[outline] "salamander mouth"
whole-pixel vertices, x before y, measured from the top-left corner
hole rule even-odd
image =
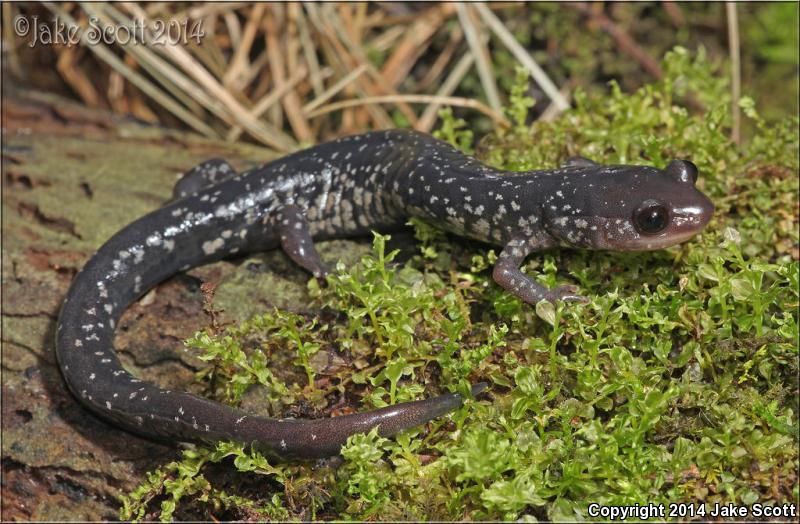
[[[656,236],[651,236],[639,235],[636,239],[624,240],[618,243],[616,249],[624,251],[649,251],[667,248],[684,242],[695,236],[702,228],[690,231],[666,232]]]

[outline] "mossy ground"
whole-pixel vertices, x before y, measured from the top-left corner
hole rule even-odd
[[[141,487],[122,500],[121,518],[178,518],[189,504],[218,518],[491,520],[496,519],[586,520],[588,503],[617,504],[686,502],[779,503],[798,501],[798,119],[765,123],[746,98],[741,105],[756,133],[741,146],[730,141],[730,101],[726,82],[705,59],[678,48],[665,57],[665,79],[626,95],[614,85],[602,96],[576,95],[576,107],[554,122],[527,124],[524,77],[513,86],[509,113],[515,128],[493,133],[477,144],[453,116],[446,117],[439,135],[495,165],[519,170],[553,165],[577,153],[601,162],[664,165],[672,158],[690,158],[701,170],[700,186],[716,203],[716,216],[703,234],[680,246],[658,252],[627,254],[559,250],[531,256],[524,270],[545,284],[578,283],[590,304],[526,306],[493,283],[489,269],[497,251],[445,235],[427,224],[413,223],[420,250],[398,265],[383,236],[374,237],[373,253],[354,266],[341,266],[324,289],[308,281],[320,316],[306,316],[277,310],[227,329],[208,329],[186,343],[211,366],[200,378],[212,397],[273,416],[322,416],[431,396],[448,390],[466,393],[470,382],[489,381],[490,390],[452,414],[388,440],[373,434],[353,437],[342,450],[343,464],[272,464],[258,454],[229,443],[183,451],[183,458],[151,473]],[[689,95],[706,108],[699,113],[684,109]],[[237,468],[235,484],[218,472]]]

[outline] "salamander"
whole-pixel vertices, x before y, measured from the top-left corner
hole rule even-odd
[[[315,250],[315,240],[364,235],[373,230],[391,230],[403,226],[410,217],[418,217],[458,235],[503,247],[492,273],[496,283],[529,304],[542,300],[584,301],[574,285],[547,289],[519,269],[529,253],[560,246],[598,250],[634,251],[659,249],[685,241],[703,229],[713,214],[714,204],[694,186],[699,170],[688,160],[673,160],[664,169],[627,165],[602,165],[577,156],[556,169],[514,172],[495,169],[426,134],[404,130],[388,130],[346,137],[312,147],[239,173],[222,159],[211,159],[188,171],[176,184],[172,201],[122,229],[99,248],[75,277],[62,306],[56,332],[56,357],[68,388],[80,402],[97,415],[131,432],[154,438],[200,442],[231,440],[251,445],[278,460],[309,459],[336,455],[349,436],[379,427],[380,434],[388,436],[432,419],[461,406],[461,395],[449,394],[338,417],[315,419],[269,419],[183,392],[165,390],[137,378],[124,369],[113,347],[115,325],[126,308],[156,284],[181,271],[232,256],[280,247],[294,262],[320,279],[329,271]],[[475,384],[473,395],[486,386]]]

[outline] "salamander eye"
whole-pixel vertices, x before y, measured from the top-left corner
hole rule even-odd
[[[669,213],[667,207],[658,201],[652,200],[647,200],[633,212],[633,218],[634,223],[639,232],[645,234],[655,234],[663,230],[667,226],[669,218]]]

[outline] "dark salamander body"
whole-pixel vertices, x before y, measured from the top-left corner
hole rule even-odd
[[[461,398],[457,393],[341,417],[310,420],[268,420],[187,393],[166,391],[136,378],[123,369],[113,346],[114,326],[128,305],[158,283],[180,271],[242,253],[282,247],[293,260],[319,278],[327,273],[314,248],[313,240],[356,235],[402,226],[409,217],[420,217],[451,232],[504,247],[494,270],[495,281],[530,304],[542,300],[582,300],[572,285],[550,290],[536,283],[518,269],[530,252],[555,246],[618,250],[654,250],[684,241],[703,229],[713,213],[713,204],[694,186],[698,170],[688,161],[675,160],[663,170],[639,166],[604,166],[576,156],[559,169],[517,173],[497,171],[430,136],[410,131],[384,131],[343,138],[299,152],[239,174],[221,160],[208,161],[187,173],[175,188],[175,200],[127,226],[105,243],[76,277],[65,300],[58,323],[56,346],[58,361],[69,388],[83,404],[102,417],[138,434],[190,441],[233,440],[253,445],[277,459],[305,459],[336,455],[348,436],[380,426],[381,435],[389,435],[425,422],[460,406]]]

